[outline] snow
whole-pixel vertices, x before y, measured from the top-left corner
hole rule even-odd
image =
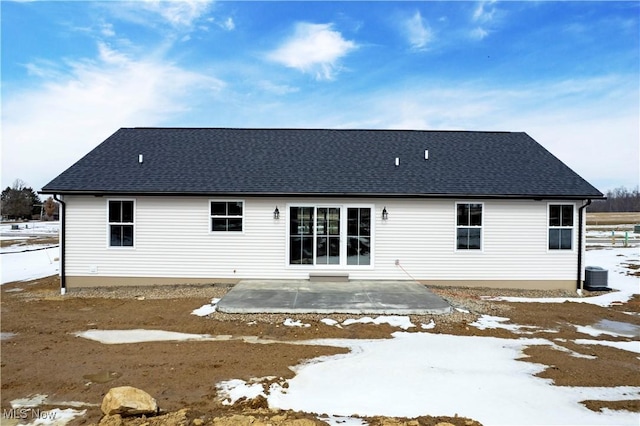
[[[633,295],[640,293],[640,280],[637,276],[627,275],[628,269],[620,265],[623,263],[631,263],[638,264],[640,255],[637,247],[632,247],[628,248],[614,248],[586,251],[585,260],[585,265],[590,266],[599,266],[608,270],[608,285],[611,289],[618,290],[594,297],[568,297],[546,298],[506,297],[484,298],[488,300],[515,302],[558,303],[563,303],[567,301],[581,303],[588,303],[600,306],[607,307],[616,304],[626,303]]]
[[[75,336],[100,342],[104,344],[118,344],[165,341],[182,341],[205,340],[219,340],[207,334],[192,334],[158,330],[135,329],[129,330],[100,330],[96,329],[75,333]]]
[[[378,316],[377,318],[373,319],[369,317],[364,317],[357,319],[347,319],[341,323],[345,326],[358,323],[363,324],[374,324],[378,325],[383,324],[388,324],[392,326],[401,328],[405,330],[412,327],[415,327],[415,325],[411,323],[409,316]]]
[[[469,324],[481,330],[490,329],[504,329],[514,333],[525,334],[531,334],[542,331],[546,332],[555,333],[559,331],[555,330],[543,330],[535,326],[529,326],[514,324],[504,324],[511,319],[507,318],[487,315],[481,315],[478,319]],[[523,329],[527,329],[531,331],[523,331]]]
[[[63,406],[80,407],[94,405],[98,405],[75,401],[63,402],[56,402],[48,400],[48,395],[36,394],[26,398],[15,399],[10,402],[12,409],[17,409],[19,414],[28,418],[36,418],[26,425],[30,426],[49,425],[61,426],[65,425],[77,417],[82,416],[86,413],[86,410],[76,410],[69,408],[63,409],[59,408],[47,409],[41,409],[40,406]]]
[[[210,304],[203,305],[203,306],[192,311],[191,314],[194,315],[202,317],[209,315],[215,312],[216,310],[217,304],[220,300],[220,298],[213,298]]]
[[[630,334],[626,334],[605,330],[601,329],[591,326],[586,326],[574,325],[577,332],[590,335],[596,337],[602,335],[602,334],[617,337],[635,337]]]
[[[8,222],[0,224],[0,233],[8,239],[18,239],[21,237],[27,237],[31,235],[54,235],[58,233],[60,228],[60,221],[32,221],[30,222],[16,222],[14,223]],[[18,229],[12,229],[12,227],[18,225]]]
[[[331,426],[369,426],[363,419],[348,417],[340,416],[331,416],[329,417],[318,417],[318,419],[327,423]]]
[[[306,323],[302,323],[300,320],[294,320],[290,318],[288,318],[284,321],[283,325],[285,326],[294,327],[310,327],[310,324]]]
[[[319,320],[326,325],[331,326],[341,327],[338,321],[329,318],[326,318]]]
[[[57,274],[59,270],[59,247],[55,247],[47,249],[21,253],[7,252],[0,255],[0,267],[2,271],[2,284],[15,281],[23,281],[46,277]]]
[[[223,405],[232,405],[240,398],[245,397],[249,399],[253,399],[260,395],[265,396],[262,384],[260,383],[248,383],[243,380],[237,379],[221,382],[216,385],[218,395],[222,400]]]
[[[436,324],[432,318],[429,323],[426,324],[422,323],[421,325],[421,329],[431,329],[435,328]]]
[[[597,340],[581,339],[577,339],[573,341],[580,345],[600,345],[607,346],[623,350],[630,352],[640,353],[640,342],[636,341],[609,341]]]
[[[27,245],[13,245],[0,248],[0,254],[1,284],[16,281],[23,281],[46,277],[57,274],[59,270],[59,247],[55,246],[46,249],[42,248],[53,245],[25,244]],[[0,223],[0,232],[3,240],[17,240],[24,241],[36,236],[54,236],[58,233],[60,225],[58,221],[52,222]],[[20,229],[10,229],[17,225]],[[26,250],[36,250],[26,252]]]
[[[304,364],[296,368],[296,376],[288,382],[288,389],[275,387],[267,397],[270,407],[347,416],[356,413],[361,416],[379,415],[413,417],[424,415],[460,415],[475,419],[486,425],[497,424],[600,424],[637,425],[637,413],[617,412],[598,413],[589,410],[578,402],[587,399],[632,399],[640,397],[640,387],[594,388],[554,387],[550,380],[534,377],[544,366],[518,361],[524,346],[550,344],[545,339],[504,339],[485,337],[396,332],[391,340],[317,340],[316,344],[346,347],[352,349],[350,354],[324,358],[319,362]]]

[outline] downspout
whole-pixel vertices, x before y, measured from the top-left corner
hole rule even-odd
[[[65,241],[66,231],[65,227],[66,221],[66,204],[62,199],[58,198],[57,194],[54,194],[53,197],[61,206],[60,213],[61,229],[60,236],[60,287],[61,295],[66,295],[66,286],[65,263],[65,252],[66,246]]]
[[[583,241],[583,223],[584,209],[590,205],[592,201],[591,199],[588,199],[586,203],[579,208],[579,218],[578,241],[578,249],[577,272],[577,287],[580,294],[582,296],[583,286],[584,283],[582,279],[582,263]]]

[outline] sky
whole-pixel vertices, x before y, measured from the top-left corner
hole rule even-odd
[[[1,42],[2,171],[1,182],[3,189],[19,178],[37,191],[121,127],[193,127],[322,128],[523,131],[531,136],[602,192],[623,186],[632,189],[640,182],[640,2],[512,1],[338,1],[334,2],[248,1],[1,1],[0,6]]]

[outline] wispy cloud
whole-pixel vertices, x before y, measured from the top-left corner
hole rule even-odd
[[[144,0],[140,2],[136,2],[140,7],[160,16],[167,22],[172,25],[178,27],[189,27],[208,10],[212,2],[211,0]]]
[[[473,12],[471,19],[472,22],[478,25],[478,26],[472,29],[469,34],[472,39],[481,40],[487,37],[492,32],[488,29],[495,25],[497,20],[498,10],[496,6],[496,0],[490,0],[486,1],[480,1],[477,5]]]
[[[341,33],[333,29],[333,24],[315,24],[302,22],[295,25],[294,34],[279,47],[267,55],[268,59],[303,72],[313,74],[317,80],[332,80],[340,69],[339,60],[358,47],[355,42],[344,39]]]
[[[480,1],[475,8],[472,16],[472,20],[476,22],[485,23],[490,22],[494,19],[496,11],[495,0],[490,0],[488,1]]]
[[[470,31],[470,34],[471,38],[478,40],[482,40],[483,39],[489,35],[489,31],[481,27],[476,27]]]
[[[195,96],[214,98],[224,87],[224,83],[216,78],[186,70],[159,58],[132,58],[101,43],[96,58],[77,60],[63,64],[54,64],[51,73],[44,69],[47,63],[38,64],[41,74],[49,78],[38,85],[4,94],[2,116],[2,152],[5,158],[34,158],[26,163],[3,162],[2,181],[9,181],[17,177],[29,177],[30,184],[39,187],[55,176],[56,172],[64,169],[118,128],[128,126],[153,126],[176,118],[193,107]],[[32,156],[34,149],[38,150],[39,155]],[[59,68],[67,68],[65,73],[60,72]]]
[[[403,27],[411,47],[416,50],[425,50],[433,38],[433,33],[426,22],[417,10],[415,14],[404,22]]]

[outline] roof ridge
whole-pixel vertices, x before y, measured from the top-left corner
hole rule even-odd
[[[432,133],[480,133],[503,134],[521,134],[527,132],[521,131],[478,130],[453,130],[449,129],[445,130],[429,129],[384,129],[362,128],[318,128],[296,127],[176,127],[172,126],[166,127],[161,127],[152,126],[150,127],[142,126],[140,127],[124,127],[120,130],[227,130],[266,131],[270,130],[287,131],[314,131],[359,132],[401,132]]]

